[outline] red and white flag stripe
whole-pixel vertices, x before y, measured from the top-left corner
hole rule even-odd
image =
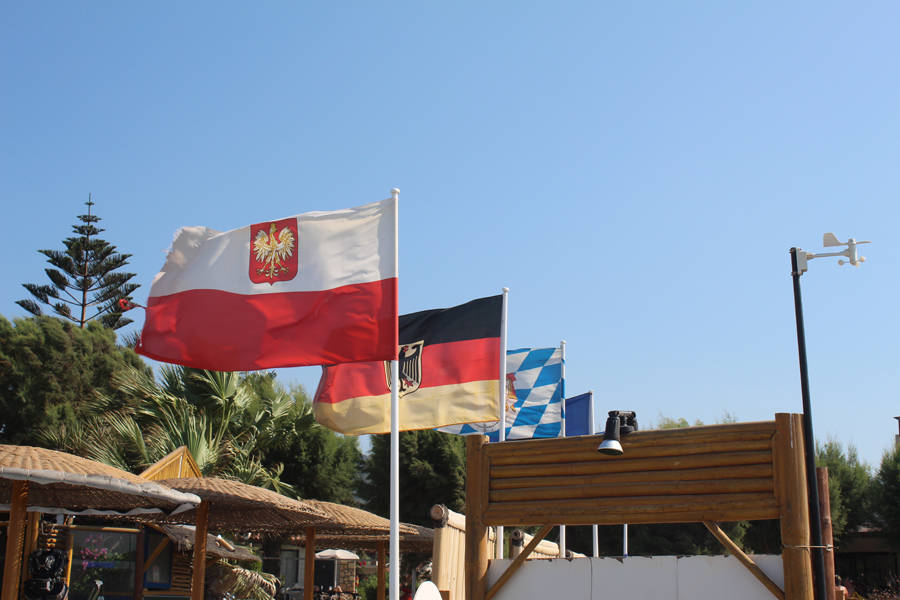
[[[354,208],[327,212],[313,212],[221,233],[204,227],[184,227],[176,235],[163,268],[152,284],[138,352],[156,360],[215,370],[243,370],[395,359],[397,343],[396,202],[394,198]]]

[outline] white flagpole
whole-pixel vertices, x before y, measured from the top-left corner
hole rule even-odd
[[[561,359],[561,379],[560,384],[561,402],[560,406],[561,414],[561,437],[566,437],[565,401],[565,378],[566,372],[565,368],[566,346],[566,340],[560,341]],[[563,524],[559,526],[559,554],[560,558],[566,558],[566,526]]]
[[[500,337],[500,354],[499,369],[500,373],[499,390],[499,397],[500,417],[498,441],[505,441],[506,416],[506,401],[507,381],[506,377],[507,361],[507,325],[508,305],[509,287],[502,287],[502,296],[501,326]],[[496,534],[495,557],[501,560],[504,556],[504,529],[502,525],[496,527]]]
[[[596,434],[596,426],[594,420],[594,409],[593,390],[589,390],[589,414],[590,432],[592,435]],[[593,557],[599,557],[599,540],[598,525],[594,524],[592,527],[593,549]]]
[[[389,600],[400,600],[399,589],[400,567],[399,536],[399,364],[396,357],[390,362],[391,380],[391,428],[390,451],[390,525],[389,558],[390,569],[389,576]],[[399,300],[399,188],[392,188],[391,193],[395,204],[394,221],[394,237],[395,241],[394,256],[394,272],[398,282],[398,303]],[[400,349],[394,348],[395,355]]]

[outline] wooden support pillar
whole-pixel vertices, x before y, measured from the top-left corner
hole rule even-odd
[[[387,560],[386,543],[382,541],[378,543],[377,556],[377,600],[385,600],[386,575],[386,566]]]
[[[26,512],[28,495],[28,481],[12,480],[9,523],[7,531],[2,588],[1,600],[18,600],[19,596],[20,577],[22,562],[22,554],[24,549]]]
[[[69,529],[66,537],[67,549],[67,561],[65,575],[65,584],[70,587],[71,583],[71,573],[73,564],[74,548],[74,535],[72,529]],[[71,515],[66,517],[65,522],[66,525],[71,525],[74,519]]]
[[[776,430],[773,442],[773,456],[776,497],[779,505],[785,587],[785,600],[813,600],[813,588],[810,543],[810,527],[801,414],[777,413],[776,418]]]
[[[21,581],[26,581],[29,577],[28,557],[37,549],[41,516],[40,513],[34,512],[26,513],[26,522],[25,529],[22,566],[21,571]]]
[[[208,524],[208,518],[210,506],[208,500],[202,500],[196,511],[195,536],[194,543],[191,588],[191,600],[203,600],[205,583],[206,552]]]
[[[488,548],[488,531],[483,521],[483,513],[487,499],[486,472],[486,458],[483,451],[487,438],[482,435],[468,435],[466,439],[466,526],[465,542],[466,600],[484,600],[486,591],[486,578],[489,561]]]
[[[819,496],[819,501],[823,544],[826,546],[824,552],[826,597],[830,600],[835,599],[835,563],[833,543],[833,535],[830,505],[828,467],[818,467],[816,471]]]
[[[145,530],[142,526],[140,532],[137,536],[136,545],[135,571],[132,600],[142,600],[143,596],[144,586],[145,556],[146,534]]]
[[[315,563],[316,543],[316,531],[314,527],[307,527],[305,531],[304,562],[304,584],[303,586],[304,600],[313,600],[314,588]]]

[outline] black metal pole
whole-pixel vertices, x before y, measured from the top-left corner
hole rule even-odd
[[[790,248],[797,335],[803,409],[803,421],[806,473],[809,507],[811,539],[811,553],[814,581],[815,599],[826,600],[826,591],[824,553],[822,537],[821,522],[816,475],[815,452],[809,388],[806,347],[801,297],[800,280],[797,257],[798,248]]]

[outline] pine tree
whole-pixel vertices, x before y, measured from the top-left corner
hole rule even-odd
[[[44,269],[52,285],[22,284],[38,301],[51,307],[56,314],[73,322],[84,328],[87,322],[95,319],[107,328],[117,329],[133,322],[123,316],[119,303],[120,299],[130,300],[132,292],[140,286],[129,282],[136,274],[116,271],[127,264],[131,255],[118,253],[116,247],[97,237],[104,230],[94,225],[101,219],[91,213],[93,202],[89,194],[87,214],[77,216],[81,223],[72,226],[75,236],[64,239],[65,250],[38,250],[54,268]],[[24,309],[37,317],[42,314],[41,306],[31,298],[16,302]]]

